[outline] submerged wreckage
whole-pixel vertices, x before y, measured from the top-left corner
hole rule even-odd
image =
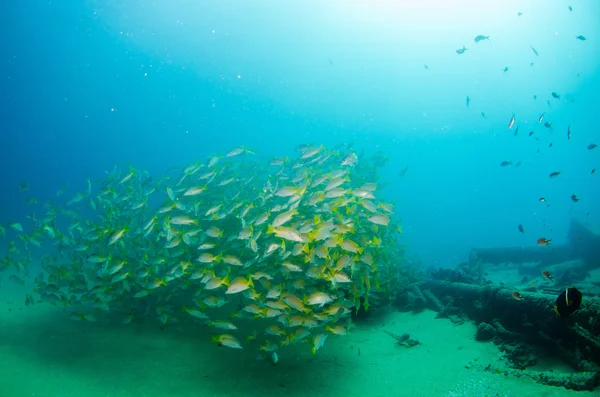
[[[416,310],[427,308],[437,311],[439,317],[448,318],[456,324],[471,320],[478,324],[476,339],[482,341],[494,341],[506,355],[513,375],[530,377],[537,382],[577,390],[592,390],[600,384],[600,228],[572,219],[568,244],[540,249],[514,248],[473,249],[468,263],[463,263],[456,269],[438,269],[428,279],[412,285],[398,297],[398,303],[407,309]],[[570,364],[577,373],[571,374],[560,374],[550,371],[521,370],[534,366],[539,358],[550,354]]]

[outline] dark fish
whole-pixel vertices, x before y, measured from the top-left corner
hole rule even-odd
[[[506,73],[509,69],[510,68],[506,67],[503,69],[503,73]]]
[[[585,39],[587,38],[581,35],[577,35],[579,36],[576,36],[576,39],[583,41],[587,40]]]
[[[522,12],[518,12],[517,16],[519,17],[523,15],[523,13]]]
[[[21,182],[20,185],[20,189],[21,191],[25,191],[29,189],[29,186],[27,182]]]
[[[514,133],[514,136],[517,136],[519,131],[519,126],[517,126]]]
[[[487,118],[486,114],[483,112],[481,112],[481,116],[484,118]]]
[[[549,128],[553,127],[552,126],[552,124],[548,122],[545,122],[544,125],[544,127]]]
[[[489,38],[490,36],[479,35],[474,38],[474,42],[477,43],[484,40],[489,40]]]
[[[26,294],[25,297],[25,304],[26,306],[30,306],[34,305],[34,300],[32,296],[28,294]]]
[[[428,70],[429,69],[428,65],[425,64],[424,67],[424,69]]]
[[[533,97],[535,101],[537,99],[537,95],[535,95]]]
[[[512,162],[510,161],[502,161],[500,164],[500,166],[504,167],[512,164]]]
[[[594,175],[596,170],[595,168],[594,169],[593,168],[591,172],[590,175]]]
[[[455,52],[459,55],[465,54],[464,53],[467,49],[464,45],[463,48],[455,50],[457,51]]]
[[[571,128],[569,124],[567,132],[567,137],[569,141],[571,138]]]
[[[594,143],[592,143],[588,145],[587,148],[588,150],[592,150],[596,148],[598,145]]]
[[[515,291],[513,293],[512,291],[512,296],[517,300],[523,300],[523,299],[522,295],[519,292]]]
[[[581,200],[574,194],[571,195],[571,200],[576,203],[577,202]]]
[[[530,46],[532,50],[536,56],[540,56],[539,55],[537,51],[534,47],[530,45]]]
[[[568,7],[569,11],[572,11],[572,6],[569,5]]]
[[[582,299],[582,294],[577,288],[573,287],[569,287],[558,296],[553,307],[557,317],[563,318],[567,318],[581,307]]]
[[[551,241],[552,240],[548,239],[542,237],[542,238],[537,239],[537,244],[543,246],[545,246],[550,245]]]
[[[558,93],[554,92],[551,93],[551,94],[553,98],[558,99],[560,99],[560,95]]]
[[[553,278],[551,274],[548,270],[542,270],[542,276],[548,280],[551,281],[553,281]],[[546,240],[545,238],[544,240]],[[549,239],[548,241],[550,241]]]
[[[466,105],[468,108],[471,101],[468,95],[466,98]]]
[[[555,178],[561,174],[561,171],[556,171],[549,174],[550,179],[551,178]]]
[[[534,133],[534,131],[530,131],[528,135],[528,136],[532,136]]]
[[[540,197],[539,200],[539,202],[546,202],[546,199],[544,197]]]
[[[409,168],[408,164],[405,168],[400,171],[399,176],[401,177],[405,175],[409,169]]]
[[[524,233],[524,228],[522,224],[519,224],[518,227],[519,232]]]
[[[534,66],[534,62],[530,62],[530,67]]]
[[[553,145],[553,143],[550,143],[549,145],[550,149]]]

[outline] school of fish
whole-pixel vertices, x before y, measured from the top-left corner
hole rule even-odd
[[[355,152],[344,153],[319,146],[301,145],[296,159],[278,158],[261,164],[246,147],[238,147],[225,154],[172,171],[157,182],[145,172],[130,168],[123,171],[115,167],[104,180],[94,183],[88,180],[85,190],[65,200],[65,188],[58,192],[56,199],[43,205],[45,213],[41,219],[32,214],[24,223],[13,222],[0,230],[0,237],[8,238],[8,229],[16,237],[8,242],[8,253],[0,262],[0,271],[12,273],[9,279],[23,285],[28,276],[34,278],[34,292],[26,296],[26,305],[41,301],[66,308],[74,320],[94,321],[103,314],[118,315],[123,324],[150,319],[163,324],[197,322],[211,329],[213,343],[234,349],[257,348],[266,354],[291,344],[305,344],[313,354],[323,346],[328,334],[345,335],[351,327],[351,311],[368,310],[370,297],[392,298],[398,287],[397,279],[402,253],[396,242],[400,227],[395,219],[393,205],[377,198],[378,164],[357,156]],[[40,250],[42,272],[34,276],[28,273],[36,249]]]

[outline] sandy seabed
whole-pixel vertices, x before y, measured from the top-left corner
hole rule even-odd
[[[426,311],[418,314],[391,312],[373,316],[357,323],[348,336],[329,336],[324,346],[313,358],[307,345],[281,351],[279,363],[275,366],[267,360],[257,359],[257,351],[253,349],[235,350],[218,347],[210,342],[210,335],[202,326],[174,325],[161,328],[156,324],[110,324],[102,322],[81,322],[70,320],[64,309],[43,304],[24,307],[24,292],[16,288],[6,289],[6,280],[0,286],[0,397],[173,397],[311,396],[344,397],[398,396],[423,397],[470,396],[477,397],[516,396],[521,397],[596,396],[595,392],[578,392],[536,384],[531,380],[483,370],[489,363],[494,368],[506,368],[506,363],[495,344],[474,341],[475,327],[471,322],[458,326],[445,319],[435,319],[435,312]],[[421,346],[406,348],[399,346],[384,330],[398,334],[409,333],[421,342]],[[539,365],[558,365],[554,371],[572,372],[566,365],[548,361]]]

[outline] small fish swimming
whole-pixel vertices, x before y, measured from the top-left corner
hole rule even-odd
[[[471,101],[468,95],[466,98],[466,105],[468,108]]]
[[[463,53],[468,50],[467,49],[464,45],[462,48],[456,50],[456,53],[459,55],[465,54]]]
[[[515,119],[515,115],[514,112],[510,120],[508,125],[508,129],[512,129],[513,125],[514,127]]]
[[[576,39],[581,41],[585,41],[586,39],[586,37],[582,35],[578,35],[577,37],[576,35]]]
[[[560,95],[558,93],[554,92],[553,93],[552,91],[551,96],[556,99],[560,99]]]
[[[596,170],[595,167],[593,170],[592,168],[590,175],[594,175]]]
[[[542,246],[546,246],[550,245],[551,241],[550,239],[547,239],[543,237],[537,239],[537,244]]]
[[[544,125],[545,128],[550,128],[548,129],[552,128],[552,124],[548,122],[545,122]]]
[[[511,161],[502,161],[500,164],[500,166],[505,167],[513,164],[512,163]]]
[[[538,119],[538,123],[542,123],[544,116],[545,116],[545,112],[541,114]]]
[[[571,200],[576,203],[577,202],[581,200],[574,194],[571,195]]]
[[[522,224],[519,224],[518,227],[519,232],[524,233],[524,228]]]
[[[594,143],[592,143],[588,145],[587,148],[588,150],[592,150],[596,148],[597,148],[598,145]]]
[[[478,35],[474,38],[474,42],[477,43],[481,42],[479,41],[488,40],[489,42],[490,36]]]
[[[542,270],[542,276],[546,279],[550,281],[553,281],[553,276],[551,274],[548,270]]]
[[[510,69],[507,67],[508,66],[504,67],[503,72],[504,73],[505,73]]]
[[[558,177],[561,173],[561,171],[556,171],[549,174],[550,179],[551,178],[555,178]]]
[[[539,55],[537,51],[534,47],[530,45],[530,47],[536,56],[540,56]],[[532,67],[533,62],[532,64],[530,64]]]
[[[519,292],[515,291],[513,293],[512,291],[512,296],[517,300],[523,300],[523,298],[521,294]]]
[[[571,127],[569,124],[567,131],[567,137],[569,141],[571,138]]]

